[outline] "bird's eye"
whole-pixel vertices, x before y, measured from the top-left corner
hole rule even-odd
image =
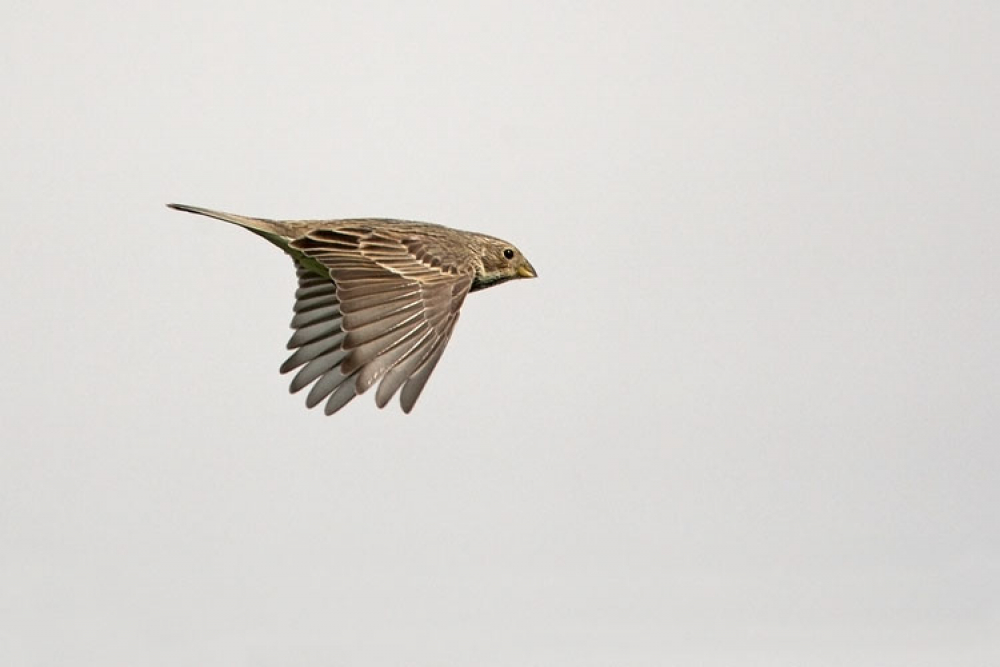
[[[508,260],[509,260],[513,259],[515,255],[514,250],[510,248],[507,248],[503,250],[503,256]]]

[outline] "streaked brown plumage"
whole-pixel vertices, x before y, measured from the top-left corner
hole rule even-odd
[[[282,374],[300,368],[289,386],[293,394],[312,384],[305,403],[311,408],[326,400],[325,414],[332,414],[379,382],[374,400],[383,408],[398,390],[403,411],[409,413],[448,343],[466,294],[513,279],[536,277],[533,267],[513,245],[493,237],[420,222],[382,219],[358,219],[319,221],[280,221],[247,217],[171,203],[171,208],[220,219],[246,228],[267,239],[292,256],[297,269],[299,286],[291,326],[295,331],[287,345],[294,352],[281,367]]]

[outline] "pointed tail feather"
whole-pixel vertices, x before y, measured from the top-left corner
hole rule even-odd
[[[214,218],[235,224],[265,235],[281,235],[280,225],[271,220],[254,218],[187,205],[171,203],[167,204],[169,208]]]
[[[267,219],[255,218],[217,211],[188,205],[171,203],[166,205],[173,209],[205,216],[225,221],[245,228],[259,235],[295,257],[302,253],[292,251],[289,247],[289,240],[294,236],[286,227],[286,223]]]

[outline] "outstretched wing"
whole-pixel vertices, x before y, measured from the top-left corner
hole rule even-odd
[[[280,369],[284,373],[301,367],[289,387],[293,393],[313,384],[305,401],[310,408],[325,400],[325,413],[332,414],[377,383],[376,404],[383,408],[401,387],[400,402],[405,413],[411,410],[447,344],[473,279],[472,269],[458,264],[419,235],[384,231],[370,225],[360,224],[315,230],[288,245],[302,255],[296,259],[299,281],[292,327],[296,330],[287,346],[295,351]]]

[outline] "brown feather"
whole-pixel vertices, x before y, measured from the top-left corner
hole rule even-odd
[[[411,410],[447,346],[467,294],[518,277],[533,277],[534,269],[507,242],[491,237],[420,222],[380,219],[317,221],[280,221],[232,215],[189,206],[172,205],[179,209],[244,226],[284,249],[295,260],[299,282],[291,325],[294,331],[287,344],[294,351],[281,366],[282,374],[299,368],[289,387],[293,393],[312,385],[305,402],[310,408],[326,400],[324,411],[330,415],[379,382],[374,402],[383,408],[398,391],[404,413]]]

